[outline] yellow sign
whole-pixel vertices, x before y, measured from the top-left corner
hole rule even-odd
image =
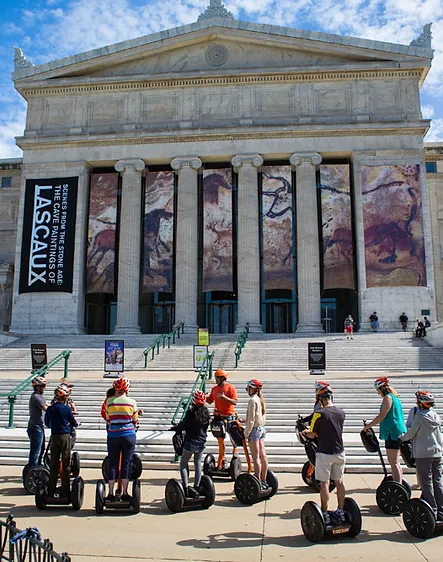
[[[210,345],[209,338],[209,329],[207,328],[199,328],[198,331],[198,345],[203,346],[208,346]]]

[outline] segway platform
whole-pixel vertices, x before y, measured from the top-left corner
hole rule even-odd
[[[49,475],[46,480],[45,476],[37,481],[35,496],[35,504],[38,509],[43,510],[48,506],[65,506],[72,505],[72,508],[77,511],[80,510],[83,504],[84,496],[84,482],[81,476],[75,477],[72,482],[70,494],[67,496],[56,493],[53,495],[49,495],[48,490],[48,485]]]
[[[207,509],[212,506],[215,500],[215,488],[211,478],[207,475],[203,475],[198,490],[198,497],[187,497],[181,481],[176,479],[170,479],[167,484],[165,490],[165,498],[168,509],[173,513],[177,513],[185,508],[198,508]]]
[[[232,458],[228,466],[224,468],[218,468],[214,455],[209,454],[204,458],[203,469],[203,473],[211,478],[228,478],[235,482],[238,477],[241,473],[242,469],[242,465],[241,460],[238,456]]]
[[[270,470],[268,470],[266,480],[268,487],[264,489],[259,480],[255,475],[247,473],[243,473],[239,475],[235,482],[234,488],[234,492],[238,500],[245,505],[252,505],[262,500],[269,499],[277,493],[278,489],[278,481],[276,475]]]
[[[97,514],[101,514],[106,510],[131,510],[135,513],[139,513],[141,508],[141,484],[139,479],[134,480],[132,484],[132,494],[129,500],[123,500],[121,494],[116,494],[113,500],[108,500],[106,497],[106,484],[104,479],[102,479],[97,482],[96,486],[95,509]]]
[[[323,514],[319,505],[313,501],[309,501],[304,504],[301,511],[301,523],[303,532],[307,540],[311,542],[318,542],[324,539],[339,536],[355,537],[361,532],[362,523],[361,512],[356,502],[351,498],[346,498],[344,503],[345,521],[338,520],[337,514],[333,511],[328,511],[330,522],[326,523]]]

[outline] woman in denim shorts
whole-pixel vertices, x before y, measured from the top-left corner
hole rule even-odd
[[[249,445],[254,467],[254,473],[256,477],[261,483],[263,489],[269,488],[266,479],[268,468],[268,462],[264,443],[264,439],[266,434],[265,425],[265,421],[266,405],[261,392],[263,385],[258,379],[252,379],[247,384],[246,390],[250,398],[247,407],[247,411],[245,425],[245,438]]]

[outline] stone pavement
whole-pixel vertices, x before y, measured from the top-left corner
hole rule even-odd
[[[243,506],[234,496],[232,482],[216,482],[216,503],[208,510],[199,510],[173,514],[169,513],[164,502],[164,487],[169,475],[159,471],[145,471],[142,477],[142,507],[140,515],[112,511],[96,517],[94,509],[95,483],[100,476],[100,471],[89,469],[81,472],[86,482],[84,506],[81,511],[75,512],[68,508],[49,508],[42,512],[35,509],[33,497],[25,494],[20,479],[21,468],[2,465],[0,480],[0,516],[3,521],[10,511],[15,517],[19,528],[37,526],[44,537],[50,537],[57,552],[67,551],[72,556],[72,562],[127,562],[134,561],[169,562],[176,561],[213,562],[273,562],[281,560],[313,561],[322,560],[372,562],[377,558],[394,562],[440,562],[442,558],[443,536],[423,541],[414,539],[404,529],[401,517],[387,517],[379,511],[375,502],[375,489],[382,477],[375,474],[347,474],[345,482],[349,493],[360,505],[363,516],[363,530],[355,539],[340,538],[313,545],[304,538],[300,523],[300,510],[304,502],[310,499],[318,501],[318,495],[304,485],[297,474],[279,474],[280,490],[274,498],[251,507]],[[335,496],[331,500],[335,507]]]

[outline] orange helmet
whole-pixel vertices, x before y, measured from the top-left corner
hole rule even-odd
[[[424,408],[430,408],[434,406],[435,405],[435,401],[434,396],[429,392],[424,390],[420,390],[415,393],[417,394],[416,395],[417,403],[421,404]]]
[[[324,390],[327,389],[331,390],[329,386],[329,383],[325,381],[317,381],[315,385],[315,391],[317,396],[323,392],[324,394]]]
[[[329,397],[333,394],[333,390],[332,389],[327,382],[326,385],[318,389],[316,393],[317,398],[325,397]]]
[[[206,396],[204,392],[200,390],[195,390],[193,394],[192,401],[193,404],[197,406],[201,406],[205,404],[206,402]]]
[[[116,380],[113,384],[115,390],[118,392],[126,393],[129,389],[130,385],[130,380],[124,377],[120,377],[120,378]]]
[[[377,390],[385,386],[388,386],[389,384],[389,379],[386,377],[380,377],[379,379],[378,377],[374,383],[374,386],[376,390]]]
[[[256,379],[250,379],[252,380],[248,381],[247,386],[249,388],[260,389],[263,387],[263,383],[260,380]]]
[[[61,398],[69,396],[70,392],[68,388],[64,385],[60,385],[55,389],[54,394],[56,397]]]
[[[216,370],[214,375],[216,379],[218,377],[223,378],[226,380],[228,379],[228,375],[226,371],[222,369],[217,369],[219,370]]]
[[[37,376],[32,379],[31,383],[33,387],[44,386],[48,385],[47,384],[47,382],[45,378],[41,376]]]

